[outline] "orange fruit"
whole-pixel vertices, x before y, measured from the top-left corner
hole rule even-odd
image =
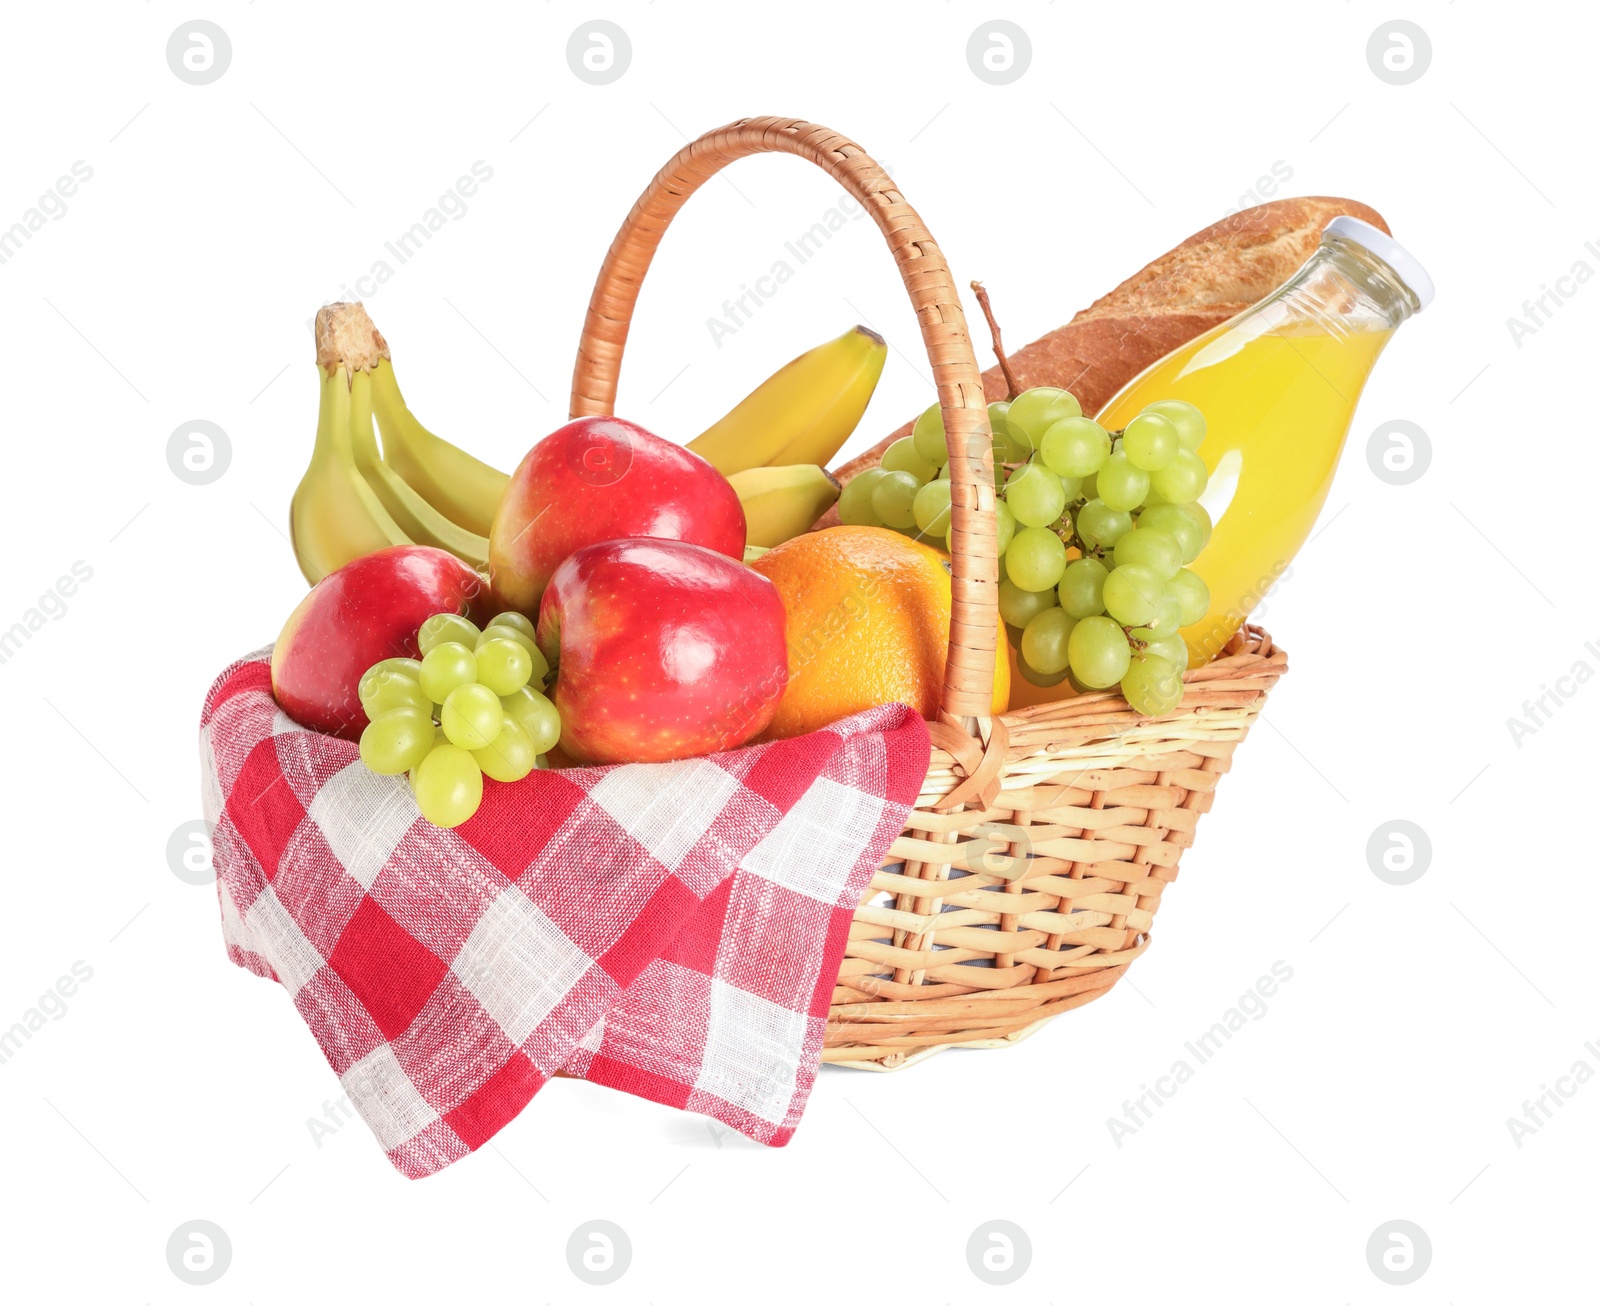
[[[945,554],[890,530],[876,527],[841,526],[797,536],[758,558],[750,565],[776,585],[787,612],[788,684],[765,738],[786,738],[819,729],[853,713],[887,702],[903,702],[931,720],[937,715],[944,677],[951,610],[951,578]],[[1010,688],[1010,664],[1003,652],[996,659],[992,711],[1005,712]],[[1004,626],[998,626],[999,649],[1005,649]]]

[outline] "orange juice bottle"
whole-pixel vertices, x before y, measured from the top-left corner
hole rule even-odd
[[[1202,620],[1182,630],[1194,668],[1215,658],[1307,539],[1328,492],[1355,408],[1371,368],[1398,325],[1432,301],[1433,287],[1421,265],[1391,237],[1366,222],[1342,215],[1327,225],[1318,250],[1288,282],[1261,302],[1154,363],[1111,399],[1096,419],[1109,430],[1122,429],[1148,402],[1174,398],[1197,405],[1206,419],[1206,436],[1198,451],[1211,475],[1200,501],[1215,523],[1211,540],[1191,566],[1210,587],[1210,608]]]

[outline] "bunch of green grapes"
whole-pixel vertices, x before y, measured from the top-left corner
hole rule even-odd
[[[467,820],[481,804],[484,776],[509,783],[528,775],[559,739],[561,724],[557,707],[541,692],[550,667],[534,642],[532,623],[522,614],[511,612],[494,617],[482,631],[466,617],[445,612],[426,619],[417,634],[421,659],[390,658],[373,665],[361,678],[357,692],[369,722],[360,739],[360,758],[375,773],[391,776],[406,772],[423,816],[435,825],[449,829]]]
[[[1202,619],[1210,603],[1205,581],[1188,568],[1210,539],[1212,522],[1198,499],[1207,485],[1207,468],[1197,453],[1207,430],[1201,410],[1181,400],[1148,404],[1121,432],[1112,433],[1087,417],[1070,391],[1037,386],[1009,401],[988,404],[996,490],[996,531],[1001,570],[999,605],[1025,679],[1045,687],[1068,680],[1081,691],[1119,687],[1131,706],[1143,715],[1161,715],[1179,706],[1188,651],[1177,631]],[[917,419],[911,435],[891,443],[877,468],[860,473],[845,486],[837,505],[844,524],[888,527],[922,541],[951,547],[950,474],[941,409],[934,403]]]
[[[950,470],[941,410],[936,402],[917,419],[911,435],[893,442],[884,453],[879,467],[860,472],[845,485],[838,502],[840,521],[847,525],[888,527],[919,541],[949,548],[951,513]],[[1004,484],[1003,465],[1019,456],[1002,434],[1003,423],[996,422],[996,410],[1005,410],[1005,404],[990,404],[989,408],[994,437],[995,488]],[[1002,542],[1009,538],[1012,522],[1003,502],[997,512]]]
[[[1166,399],[1146,406],[1121,432],[1112,433],[1082,414],[1075,399],[1064,391],[1039,387],[1017,396],[1001,415],[1010,443],[1029,452],[1010,472],[1001,491],[1015,527],[1003,546],[999,606],[1025,680],[1045,687],[1068,679],[1080,691],[1118,687],[1131,706],[1144,716],[1162,715],[1179,706],[1189,656],[1178,630],[1202,619],[1210,603],[1206,583],[1188,568],[1210,539],[1212,520],[1197,500],[1206,487],[1208,471],[1197,452],[1207,430],[1202,412],[1187,402]]]

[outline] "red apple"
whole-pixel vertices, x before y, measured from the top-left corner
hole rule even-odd
[[[590,544],[628,537],[685,540],[742,562],[747,524],[738,497],[726,478],[701,457],[626,420],[613,417],[586,417],[570,422],[536,444],[513,473],[490,531],[489,565],[493,598],[501,607],[535,615],[550,577],[567,556]]]
[[[388,657],[417,657],[417,629],[428,617],[443,611],[471,615],[481,611],[485,585],[480,575],[454,555],[433,547],[402,545],[383,549],[352,561],[321,579],[291,613],[274,646],[271,661],[272,688],[277,702],[292,719],[309,728],[356,741],[367,722],[356,693],[360,677],[374,664]]]
[[[765,577],[720,553],[693,544],[659,539],[620,539],[587,546],[561,562],[543,595],[536,640],[556,673],[554,700],[562,716],[561,748],[575,760],[601,763],[667,761],[737,747],[767,727],[786,685],[785,611],[777,590]]]

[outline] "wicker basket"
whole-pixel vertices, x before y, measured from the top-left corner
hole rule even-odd
[[[1264,631],[1247,626],[1211,664],[1188,673],[1182,709],[1158,719],[1140,719],[1116,693],[1082,695],[994,718],[988,717],[997,634],[997,571],[991,441],[983,387],[953,279],[936,243],[885,172],[851,140],[812,123],[771,117],[741,120],[698,138],[669,161],[637,201],[608,251],[591,299],[574,371],[571,416],[612,413],[622,355],[643,276],[672,217],[701,185],[733,160],[770,150],[797,155],[823,168],[867,208],[887,240],[915,309],[938,390],[951,457],[953,612],[940,719],[929,724],[935,746],[921,796],[857,912],[831,1008],[823,1060],[873,1069],[895,1069],[950,1045],[995,1046],[1019,1040],[1052,1016],[1102,995],[1147,947],[1152,918],[1216,786],[1287,662]]]

